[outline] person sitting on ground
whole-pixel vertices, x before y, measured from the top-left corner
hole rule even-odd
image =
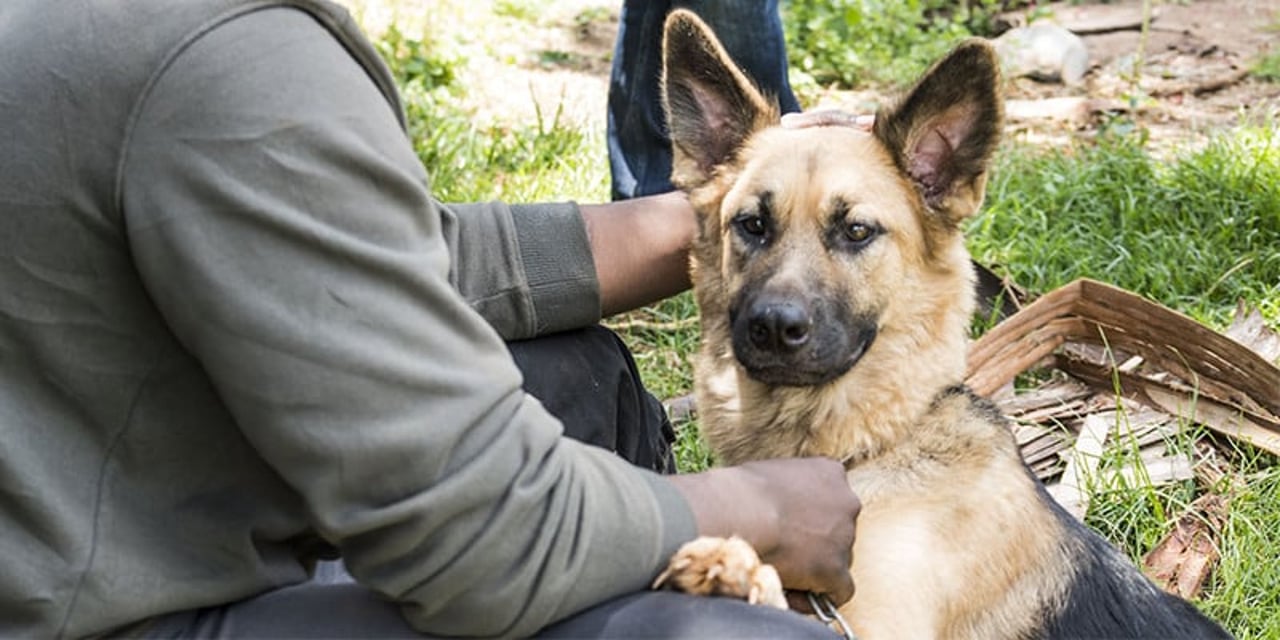
[[[601,317],[684,290],[693,212],[681,196],[668,194],[611,204],[442,204],[430,196],[426,169],[413,153],[393,82],[371,45],[340,7],[318,0],[230,0],[67,3],[9,0],[0,11],[0,371],[0,637],[78,637],[105,634],[187,637],[403,636],[408,635],[585,637],[722,636],[823,637],[829,631],[799,614],[646,589],[677,547],[698,535],[742,535],[776,565],[787,587],[846,601],[854,591],[847,570],[858,504],[837,461],[817,459],[773,460],[674,476],[661,411],[640,384],[625,346],[597,324]]]

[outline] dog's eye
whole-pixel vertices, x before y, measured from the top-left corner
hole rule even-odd
[[[764,236],[768,230],[768,226],[763,217],[751,215],[740,215],[734,220],[741,231],[751,236]]]
[[[859,222],[852,222],[845,226],[844,232],[847,239],[854,244],[864,244],[873,238],[876,234],[876,230],[874,226]]]

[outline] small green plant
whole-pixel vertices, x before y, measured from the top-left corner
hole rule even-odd
[[[696,352],[700,334],[700,328],[697,321],[697,306],[692,294],[686,292],[647,307],[610,319],[609,324],[627,338],[642,372],[647,372],[645,379],[646,385],[657,397],[670,398],[690,393],[693,383],[690,357]]]
[[[593,23],[606,22],[610,21],[613,17],[611,9],[606,6],[596,6],[592,7],[586,7],[574,15],[573,20],[574,26],[581,30],[590,27]]]
[[[581,159],[595,147],[603,157],[604,144],[597,134],[564,125],[561,105],[547,118],[539,108],[532,124],[477,126],[474,112],[465,107],[457,77],[466,60],[443,41],[410,37],[393,25],[374,43],[399,85],[410,138],[431,179],[432,193],[443,202],[459,202],[501,199],[513,202],[587,197],[605,192],[607,178],[599,162],[585,162]]]
[[[631,347],[647,388],[659,398],[673,398],[691,393],[693,385],[691,357],[696,353],[700,334],[696,303],[691,292],[686,292],[645,308],[611,319],[608,324],[622,335]],[[677,438],[674,449],[678,469],[684,472],[697,472],[713,466],[713,455],[700,434],[699,424],[695,415],[692,421],[675,423]]]
[[[985,32],[999,3],[993,0],[959,3],[941,0],[792,0],[784,5],[784,27],[791,66],[820,84],[847,87],[861,87],[869,84],[899,86],[918,76],[932,61],[940,57],[960,39]]]
[[[465,62],[461,55],[435,41],[424,38],[415,38],[403,33],[396,25],[392,23],[375,43],[376,48],[390,68],[398,84],[404,89],[416,92],[452,88],[457,78],[457,71]]]
[[[1261,56],[1254,64],[1251,69],[1251,74],[1256,78],[1270,82],[1280,82],[1280,52],[1276,52]]]
[[[1200,604],[1203,610],[1230,630],[1240,640],[1267,640],[1280,637],[1280,595],[1273,586],[1280,583],[1280,566],[1276,561],[1276,544],[1280,537],[1280,467],[1274,457],[1242,446],[1236,450],[1232,461],[1237,471],[1238,481],[1230,496],[1229,515],[1219,545],[1221,555],[1207,589],[1211,596]]]
[[[493,5],[493,10],[496,15],[502,16],[525,22],[534,23],[538,20],[541,3],[528,0],[496,0]]]

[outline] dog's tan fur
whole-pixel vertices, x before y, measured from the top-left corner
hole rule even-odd
[[[968,327],[973,310],[974,275],[959,227],[980,207],[1001,118],[995,55],[985,43],[967,42],[895,108],[879,112],[872,133],[851,127],[779,128],[777,109],[749,83],[700,20],[678,10],[667,21],[665,89],[674,151],[673,182],[687,193],[700,218],[691,271],[702,322],[702,346],[695,363],[697,400],[705,436],[722,464],[763,458],[820,455],[848,461],[848,480],[863,502],[851,569],[858,593],[841,611],[861,638],[1010,638],[1033,633],[1070,586],[1072,556],[1083,551],[1047,507],[1001,419],[957,386],[963,381]],[[734,354],[734,303],[751,287],[843,301],[855,317],[875,319],[876,337],[852,368],[831,380],[811,385],[762,382]],[[871,224],[881,231],[874,241],[855,252],[833,250],[829,234],[834,219]],[[736,218],[762,211],[773,226],[767,249],[753,250],[735,228]]]

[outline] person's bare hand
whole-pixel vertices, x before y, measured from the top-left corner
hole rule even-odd
[[[854,127],[866,130],[870,130],[874,124],[875,115],[861,114],[856,114],[836,109],[821,109],[810,111],[784,114],[781,119],[781,126],[785,128],[799,128],[833,126],[843,126]]]
[[[824,594],[838,606],[853,596],[854,586],[849,571],[856,519],[862,505],[846,483],[844,467],[838,462],[823,458],[765,460],[690,475],[673,477],[672,481],[688,499],[697,520],[700,535],[717,536],[739,535],[753,545],[764,561],[775,566],[786,589]]]

